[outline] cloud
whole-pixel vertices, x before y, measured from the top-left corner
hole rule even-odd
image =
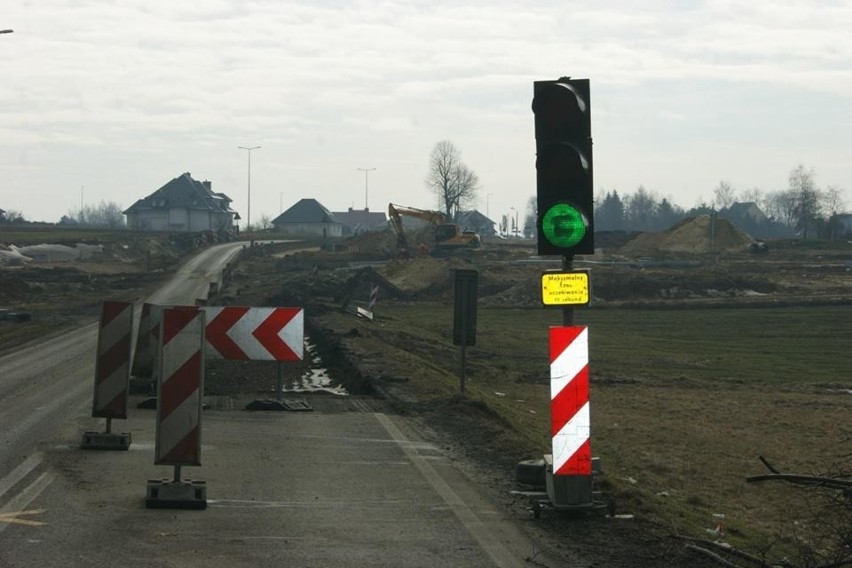
[[[791,156],[814,157],[812,165],[831,183],[852,187],[852,166],[832,148],[844,146],[837,124],[849,121],[852,93],[852,5],[848,2],[757,2],[652,0],[648,2],[462,1],[431,3],[395,0],[256,1],[208,0],[191,5],[159,0],[112,2],[47,0],[11,5],[3,16],[16,31],[0,38],[0,159],[0,207],[58,218],[67,205],[36,197],[57,187],[86,185],[93,198],[101,193],[126,205],[188,169],[226,190],[233,184],[238,209],[245,165],[236,145],[263,144],[255,162],[259,205],[277,210],[282,187],[298,196],[314,193],[331,208],[341,207],[363,188],[356,167],[378,167],[370,182],[375,199],[405,201],[394,192],[408,187],[415,205],[431,205],[422,185],[428,153],[437,139],[453,139],[483,181],[494,211],[533,191],[532,81],[567,75],[591,78],[597,178],[602,185],[628,190],[653,179],[660,194],[715,185],[729,163],[748,186],[767,185],[786,176]],[[762,166],[748,173],[748,161]],[[661,171],[649,175],[648,163]]]

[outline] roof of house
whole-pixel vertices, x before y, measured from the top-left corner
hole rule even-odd
[[[480,226],[492,226],[497,223],[477,210],[471,210],[469,211],[459,211],[457,215],[457,223],[461,225]]]
[[[309,198],[303,198],[281,214],[272,221],[273,224],[284,223],[339,223],[335,216],[315,199]]]
[[[211,192],[211,182],[207,181],[202,182],[192,178],[191,174],[187,172],[173,179],[152,194],[135,202],[132,206],[123,212],[124,214],[142,211],[175,208],[183,208],[198,209],[224,213],[234,213],[230,206],[231,199],[225,194]]]
[[[755,220],[760,221],[767,219],[766,216],[756,203],[752,202],[736,202],[729,207],[724,212],[732,216],[744,218],[745,217],[749,217]]]
[[[355,210],[349,207],[349,210],[344,212],[332,212],[335,219],[344,225],[351,228],[364,227],[373,227],[387,224],[387,217],[384,211],[375,212],[368,209],[360,210]]]

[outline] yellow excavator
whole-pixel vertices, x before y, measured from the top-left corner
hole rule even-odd
[[[407,216],[424,220],[435,226],[435,241],[433,247],[428,252],[434,256],[446,255],[459,250],[466,250],[481,247],[481,238],[476,232],[464,230],[457,224],[447,222],[446,215],[440,212],[419,209],[390,203],[388,207],[388,215],[391,224],[397,235],[397,243],[401,254],[407,255],[408,243],[403,227],[402,216]]]

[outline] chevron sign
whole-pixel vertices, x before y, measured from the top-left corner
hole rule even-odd
[[[302,308],[280,307],[228,307],[205,307],[207,322],[205,330],[208,357],[235,360],[299,361],[303,359],[304,343],[304,313]]]

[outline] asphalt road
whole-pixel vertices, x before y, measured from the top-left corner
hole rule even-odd
[[[314,412],[286,413],[245,412],[229,399],[210,399],[211,409],[203,412],[201,467],[183,468],[183,476],[206,482],[208,508],[202,511],[145,509],[144,500],[148,479],[171,478],[173,469],[153,464],[155,411],[137,409],[132,397],[127,421],[113,421],[113,431],[132,433],[133,444],[128,452],[81,451],[79,445],[83,430],[103,430],[103,420],[90,417],[97,326],[93,324],[0,358],[0,567],[49,566],[385,566],[510,567],[527,565],[527,557],[549,566],[561,565],[545,557],[511,518],[494,508],[439,449],[425,442],[403,419],[388,412],[380,401],[346,396],[307,395]],[[163,304],[190,303],[203,294],[236,249],[227,245],[206,250],[148,300]]]

